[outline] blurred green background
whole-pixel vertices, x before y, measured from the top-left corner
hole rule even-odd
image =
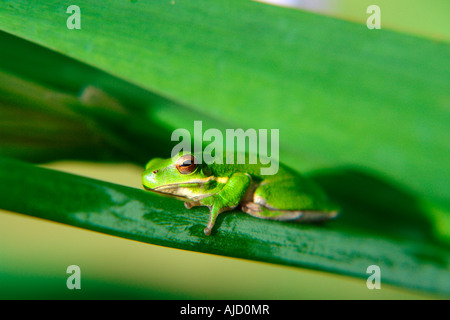
[[[450,31],[447,17],[448,7],[448,2],[444,0],[437,0],[430,2],[428,6],[422,1],[415,0],[411,1],[405,0],[399,0],[395,1],[383,0],[374,1],[366,0],[259,0],[268,3],[283,5],[289,7],[298,8],[332,16],[359,23],[366,23],[366,16],[361,14],[371,5],[378,5],[382,10],[382,28],[400,31],[400,32],[439,40],[450,41]]]
[[[368,290],[364,279],[359,279],[322,272],[191,252],[146,244],[8,212],[0,211],[0,299],[27,298],[146,298],[177,299],[181,298],[204,299],[391,299],[439,298],[442,296],[398,288],[382,283],[382,290]],[[364,24],[367,16],[364,12],[369,4],[378,4],[382,9],[382,28],[448,42],[450,38],[449,27],[445,14],[450,9],[447,1],[434,1],[425,5],[420,1],[379,1],[375,3],[368,1],[336,1],[317,1],[298,2],[314,11]],[[141,167],[131,163],[117,164],[106,164],[66,161],[46,164],[47,167],[139,188]],[[66,267],[72,264],[80,265],[82,275],[82,291],[69,291],[66,287]],[[169,118],[173,116],[166,108],[154,109],[154,116],[164,122],[165,117]],[[79,133],[79,127],[75,126],[73,131]],[[131,149],[131,154],[140,152]],[[69,131],[66,136],[74,136]],[[30,116],[22,113],[20,117]]]

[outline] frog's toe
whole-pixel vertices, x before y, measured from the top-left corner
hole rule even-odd
[[[204,229],[204,231],[205,235],[209,236],[211,233],[211,228],[207,227]]]

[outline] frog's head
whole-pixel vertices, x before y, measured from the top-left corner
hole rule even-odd
[[[173,196],[182,198],[191,199],[194,197],[201,196],[205,191],[205,187],[211,180],[208,176],[207,167],[199,163],[198,158],[191,153],[183,152],[172,158],[167,159],[155,158],[148,162],[142,175],[142,180],[144,188],[148,190]]]

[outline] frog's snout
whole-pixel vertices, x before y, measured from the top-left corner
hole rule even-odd
[[[159,170],[149,171],[151,170],[147,170],[143,172],[142,177],[142,183],[145,189],[151,189],[155,187],[156,185],[156,172]]]

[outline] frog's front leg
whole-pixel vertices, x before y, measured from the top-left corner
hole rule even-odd
[[[250,175],[243,173],[234,173],[229,179],[226,184],[220,192],[214,195],[205,198],[200,201],[201,205],[207,206],[210,210],[209,222],[207,226],[204,230],[205,235],[210,235],[211,232],[216,220],[217,216],[221,213],[225,211],[232,210],[238,206],[251,183],[251,179]]]

